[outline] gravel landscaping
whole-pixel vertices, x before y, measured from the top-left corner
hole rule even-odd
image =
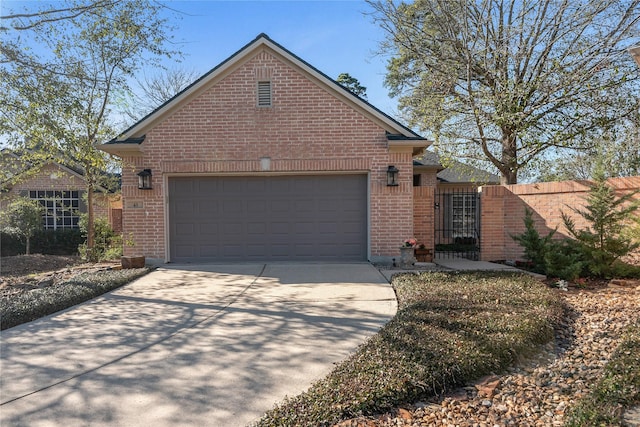
[[[373,417],[362,417],[338,423],[339,427],[464,426],[554,426],[573,425],[577,426],[610,425],[640,426],[639,408],[630,408],[622,415],[625,421],[597,423],[581,420],[579,414],[572,413],[573,409],[589,397],[603,376],[603,370],[620,344],[625,330],[635,324],[638,329],[640,306],[640,281],[629,281],[622,285],[587,291],[573,289],[562,293],[568,307],[568,313],[555,332],[555,340],[546,345],[543,352],[534,358],[520,363],[503,374],[486,377],[480,381],[441,397],[412,403],[386,414]],[[637,369],[640,355],[628,349],[623,356],[635,358],[635,383],[626,385],[625,397],[640,398]],[[617,404],[617,411],[622,412],[622,408]]]

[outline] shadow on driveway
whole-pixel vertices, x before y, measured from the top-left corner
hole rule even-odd
[[[0,400],[0,425],[23,426],[95,425],[160,426],[190,425],[239,426],[248,424],[285,397],[297,394],[330,371],[334,363],[343,359],[395,314],[396,302],[392,288],[374,267],[368,264],[284,264],[173,266],[160,269],[120,289],[65,311],[2,332]]]

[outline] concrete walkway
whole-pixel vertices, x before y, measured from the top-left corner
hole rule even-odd
[[[396,313],[394,290],[371,264],[284,264],[195,265],[162,268],[116,291],[63,312],[1,332],[0,426],[50,426],[243,426],[258,418],[286,396],[296,395],[329,372],[335,363],[345,358],[367,337],[372,335]]]
[[[394,275],[404,273],[418,273],[428,271],[500,271],[523,272],[543,280],[545,276],[538,274],[521,270],[515,267],[502,264],[480,261],[469,260],[464,258],[450,258],[438,257],[431,263],[417,263],[414,268],[401,269],[401,268],[386,269],[380,266],[381,275],[382,273],[390,283]]]
[[[444,268],[457,271],[511,271],[515,272],[522,271],[515,267],[502,264],[488,262],[486,261],[476,261],[463,258],[436,258],[434,262],[437,265]]]

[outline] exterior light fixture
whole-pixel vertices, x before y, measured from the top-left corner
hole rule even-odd
[[[389,165],[387,171],[387,186],[398,186],[398,175],[399,171],[395,166]]]
[[[440,210],[440,204],[439,202],[435,202],[434,205],[434,209],[438,210],[439,208]]]
[[[143,170],[137,174],[138,176],[138,188],[141,189],[152,189],[151,180],[152,175],[151,170],[152,169],[145,169]]]

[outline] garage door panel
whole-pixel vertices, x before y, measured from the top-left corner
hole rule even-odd
[[[247,233],[250,237],[254,235],[264,235],[267,231],[267,226],[268,225],[263,222],[255,223],[257,222],[251,222],[247,223]]]
[[[207,222],[203,222],[199,224],[199,232],[202,234],[212,236],[217,236],[219,232],[218,224]]]
[[[246,202],[247,206],[247,210],[249,214],[258,215],[256,214],[266,213],[267,211],[267,201],[265,200],[249,200]]]
[[[326,176],[237,177],[173,177],[169,179],[169,235],[170,257],[172,261],[311,260],[365,260],[367,233],[367,175],[354,175]]]
[[[290,230],[291,224],[288,222],[270,222],[270,227],[271,234],[277,235],[279,234],[284,235],[288,235],[290,234]]]

